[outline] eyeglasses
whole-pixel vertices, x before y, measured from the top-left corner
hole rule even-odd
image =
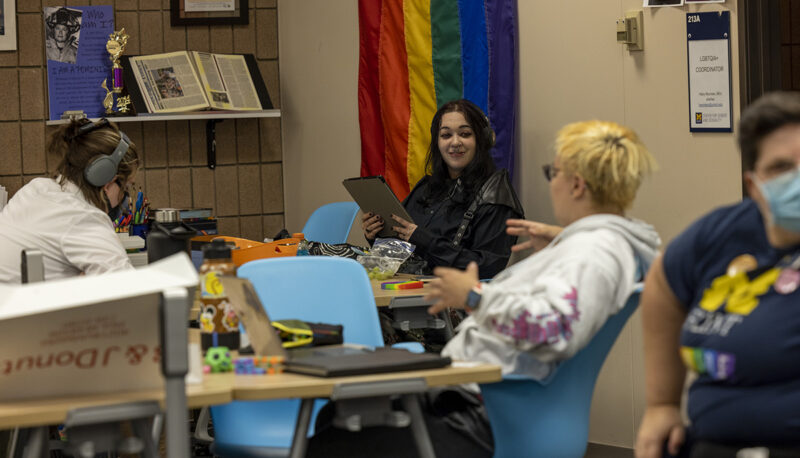
[[[545,177],[548,182],[550,182],[560,170],[560,169],[556,167],[552,164],[546,164],[542,166],[542,169]]]

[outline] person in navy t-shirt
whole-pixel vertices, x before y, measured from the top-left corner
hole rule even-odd
[[[744,111],[739,126],[739,144],[742,154],[745,187],[752,198],[708,213],[675,239],[649,270],[642,299],[644,331],[647,406],[636,442],[636,457],[661,457],[664,444],[668,453],[690,456],[734,456],[742,448],[769,447],[769,456],[800,456],[800,93],[772,93],[761,98]],[[680,415],[680,401],[687,367],[697,375],[688,392],[689,437]]]

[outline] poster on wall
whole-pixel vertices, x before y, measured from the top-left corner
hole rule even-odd
[[[49,103],[49,120],[60,119],[64,111],[83,110],[88,117],[98,117],[104,114],[103,100],[107,92],[101,87],[102,81],[110,75],[111,63],[106,47],[110,34],[114,31],[113,7],[109,5],[96,6],[66,7],[62,6],[44,7],[45,52],[46,50]]]
[[[5,50],[16,50],[16,25],[15,0],[0,0],[0,51]]]
[[[684,4],[684,0],[643,0],[643,7],[658,7],[677,6],[681,6]]]
[[[732,108],[730,50],[730,12],[726,11],[700,13],[687,13],[687,50],[689,90],[690,132],[732,132]]]

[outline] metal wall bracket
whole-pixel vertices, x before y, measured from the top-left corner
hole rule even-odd
[[[206,135],[207,157],[207,165],[209,169],[214,170],[216,167],[216,123],[225,121],[223,119],[209,119],[206,124]]]

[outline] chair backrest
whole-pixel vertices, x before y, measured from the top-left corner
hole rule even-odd
[[[302,232],[307,240],[333,244],[345,243],[359,209],[358,205],[354,202],[335,202],[321,206],[314,211],[305,224]]]
[[[352,259],[318,256],[303,256],[266,259],[249,262],[239,268],[238,275],[251,281],[271,319],[294,319],[344,325],[344,342],[375,346],[384,346],[378,315],[369,279],[363,267]],[[215,432],[214,453],[223,456],[263,456],[266,449],[284,449],[290,446],[299,406],[299,400],[281,400],[277,401],[243,402],[239,401],[211,408]]]
[[[590,406],[596,381],[605,359],[625,324],[638,306],[641,286],[631,294],[622,310],[610,317],[590,343],[573,357],[560,365],[554,377],[545,385],[537,381],[520,377],[506,377],[501,383],[480,385],[494,437],[496,457],[518,456],[565,457],[583,457],[587,448]]]

